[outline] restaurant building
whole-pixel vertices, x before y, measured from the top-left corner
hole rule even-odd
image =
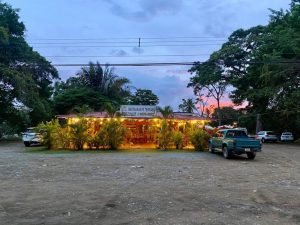
[[[186,130],[195,127],[204,127],[211,119],[201,117],[197,114],[193,113],[173,112],[168,118],[163,118],[162,114],[159,111],[157,106],[139,105],[122,105],[117,113],[119,115],[117,118],[109,116],[106,112],[92,112],[82,115],[88,122],[89,129],[92,132],[97,132],[101,129],[101,125],[106,121],[114,119],[119,119],[122,123],[122,125],[126,127],[130,134],[124,143],[123,146],[132,148],[141,146],[151,148],[157,147],[157,141],[160,130],[161,123],[164,119],[167,120],[173,132],[179,131],[183,134],[184,147],[188,145]],[[76,123],[79,119],[78,115],[74,114],[67,115],[58,115],[57,118],[61,120],[65,120],[69,125]]]

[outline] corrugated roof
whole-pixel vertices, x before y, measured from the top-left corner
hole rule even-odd
[[[172,116],[169,118],[167,119],[173,119],[192,120],[212,120],[209,118],[205,118],[198,115],[199,114],[192,113],[174,112]],[[91,112],[83,115],[83,117],[94,118],[108,118],[110,117],[107,112]],[[68,114],[66,115],[58,115],[55,117],[60,118],[66,118],[64,119],[71,118],[75,118],[79,116],[76,114]],[[151,119],[153,118],[146,117],[127,117],[121,116],[121,118],[140,119]],[[154,118],[163,118],[162,114],[159,112],[157,112],[155,117]]]

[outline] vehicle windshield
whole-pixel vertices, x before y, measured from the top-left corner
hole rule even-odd
[[[292,133],[288,132],[284,132],[283,135],[292,135]]]
[[[31,128],[26,130],[27,133],[31,133],[35,132],[34,129]]]
[[[228,131],[226,136],[229,137],[248,137],[245,131],[241,130],[231,130],[229,131]]]

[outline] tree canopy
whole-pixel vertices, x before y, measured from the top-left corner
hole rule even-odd
[[[209,61],[202,63],[196,62],[193,67],[188,71],[195,75],[190,78],[190,82],[188,83],[188,87],[193,87],[195,96],[201,96],[205,93],[208,93],[207,96],[212,96],[217,102],[217,110],[220,111],[220,99],[224,96],[226,88],[228,84],[223,74],[224,72],[222,66],[220,66],[216,60],[210,59]],[[222,115],[218,114],[219,125],[221,125],[221,116]]]
[[[151,90],[143,89],[137,89],[137,90],[133,95],[129,97],[128,102],[128,104],[133,105],[156,105],[159,103],[159,99]]]
[[[220,108],[220,112],[222,123],[223,124],[227,125],[231,125],[235,122],[238,122],[240,114],[238,110],[234,109],[233,107],[227,106],[226,107],[222,107]],[[213,119],[218,117],[218,112],[216,108],[215,110],[212,114]]]
[[[54,79],[59,79],[57,71],[47,60],[29,46],[24,37],[25,29],[25,25],[21,22],[18,14],[18,10],[14,9],[8,4],[0,2],[0,121],[13,125],[17,121],[27,121],[24,126],[37,123],[52,116],[51,103],[50,98],[52,94],[52,89],[51,85]]]
[[[192,98],[187,98],[189,99],[182,99],[182,103],[178,105],[179,110],[181,110],[183,112],[193,113],[194,111],[195,109],[196,111],[195,103]]]
[[[166,106],[164,107],[159,107],[158,110],[162,115],[164,119],[170,118],[173,117],[173,110],[171,106]]]
[[[55,84],[54,101],[54,105],[56,113],[62,114],[71,112],[75,107],[79,107],[84,104],[93,110],[99,111],[100,110],[105,110],[108,105],[112,105],[116,107],[126,102],[126,98],[130,97],[130,90],[129,85],[130,81],[126,78],[120,77],[114,72],[114,68],[110,67],[107,65],[103,68],[98,62],[94,63],[90,62],[88,67],[84,67],[77,73],[75,77],[71,77],[64,82],[59,82]]]
[[[292,0],[289,10],[285,11],[281,10],[279,11],[271,10],[270,21],[266,26],[257,26],[246,30],[242,29],[238,29],[231,34],[227,42],[223,44],[222,48],[211,55],[207,62],[193,66],[191,71],[196,72],[196,76],[191,79],[191,84],[196,92],[199,88],[198,84],[206,84],[202,79],[211,81],[211,76],[215,78],[214,82],[227,83],[235,88],[230,95],[233,102],[238,105],[247,104],[246,108],[249,115],[262,114],[263,125],[264,129],[273,129],[279,131],[286,129],[292,130],[295,134],[300,134],[300,116],[299,111],[300,91],[300,66],[299,62],[300,56],[300,0]]]

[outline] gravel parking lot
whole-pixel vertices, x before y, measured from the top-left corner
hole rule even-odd
[[[194,152],[142,152],[86,153],[48,154],[43,152],[37,153],[28,153],[21,143],[0,143],[0,224],[124,224],[160,224],[164,225],[171,224],[268,224],[300,224],[300,146],[281,144],[265,144],[262,151],[253,162],[241,156],[231,160],[226,160],[221,156],[208,153]]]

